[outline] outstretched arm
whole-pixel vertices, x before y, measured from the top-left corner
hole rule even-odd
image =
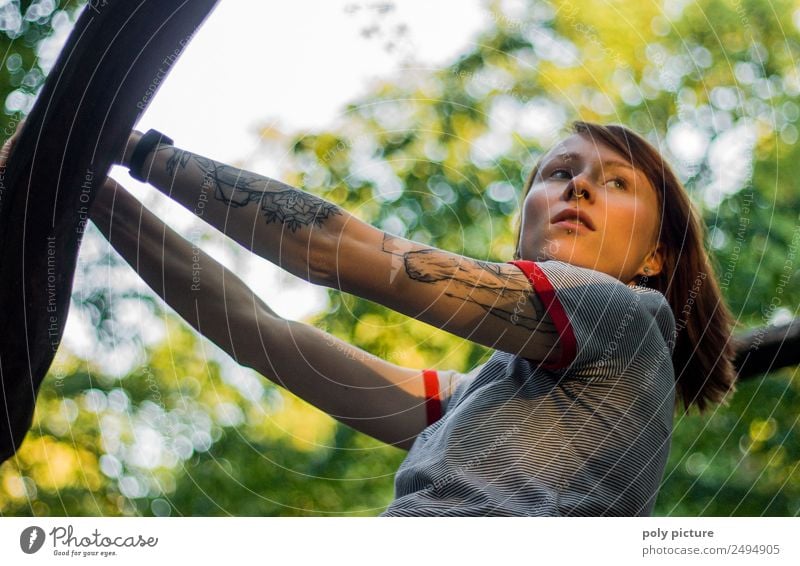
[[[248,286],[230,271],[168,227],[122,187],[109,179],[98,193],[91,210],[91,218],[112,245],[162,299],[199,332],[210,339],[239,363],[255,370],[344,423],[380,440],[408,450],[419,432],[429,425],[424,401],[425,389],[421,371],[391,364],[310,325],[281,318],[256,296]]]
[[[342,290],[373,301],[488,347],[516,354],[529,359],[553,363],[560,358],[560,347],[555,327],[525,275],[512,264],[479,261],[388,234],[364,222],[330,202],[282,182],[236,168],[172,146],[161,145],[148,156],[143,169],[154,186],[251,251],[311,282]]]

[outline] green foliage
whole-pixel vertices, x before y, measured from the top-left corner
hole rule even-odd
[[[522,185],[537,157],[562,135],[573,118],[626,123],[660,144],[689,189],[709,228],[708,241],[726,297],[742,327],[761,326],[790,315],[800,301],[797,262],[800,160],[798,156],[798,35],[792,2],[705,0],[693,3],[605,4],[574,0],[552,4],[530,0],[522,12],[507,12],[500,1],[486,2],[493,24],[457,60],[439,70],[410,70],[348,106],[345,120],[329,131],[297,132],[274,141],[291,150],[289,181],[330,199],[384,230],[472,257],[497,261],[511,260]],[[392,475],[405,454],[361,435],[251,374],[206,360],[189,330],[172,327],[168,336],[131,375],[114,379],[89,370],[88,363],[63,354],[64,377],[51,376],[43,388],[34,428],[19,457],[0,468],[0,514],[375,515],[392,499]],[[795,412],[799,384],[787,368],[741,385],[731,403],[707,416],[677,417],[670,458],[656,509],[656,515],[796,515],[800,510],[800,448]],[[486,359],[490,351],[356,297],[331,292],[329,308],[312,323],[381,357],[408,367],[468,370]],[[99,292],[83,302],[99,328],[117,303]],[[0,77],[0,93],[20,87],[23,74],[6,71]],[[19,51],[25,67],[33,63],[33,50]]]
[[[2,67],[0,67],[0,90],[3,112],[7,115],[14,115],[18,112],[27,113],[31,106],[36,93],[43,83],[48,68],[42,68],[38,50],[51,34],[52,29],[69,25],[73,18],[75,8],[84,3],[76,0],[57,2],[45,0],[11,0],[0,6],[0,51],[2,55]],[[11,131],[4,131],[2,135],[3,140],[10,136],[16,123],[15,119]],[[4,128],[11,121],[7,119]]]
[[[740,386],[729,407],[715,412],[710,418],[688,417],[676,423],[672,450],[656,508],[658,515],[693,516],[796,516],[800,507],[800,445],[797,433],[797,418],[791,409],[800,399],[800,392],[792,368],[775,372],[764,378],[746,382]]]
[[[4,464],[0,476],[0,514],[5,515],[260,515],[283,516],[327,514],[376,515],[392,497],[392,475],[405,453],[354,431],[244,368],[223,368],[209,357],[193,331],[171,316],[166,340],[148,350],[144,363],[125,376],[112,378],[99,372],[96,367],[61,350],[39,396],[33,427],[17,456]]]

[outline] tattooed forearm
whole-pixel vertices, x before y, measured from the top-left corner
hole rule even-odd
[[[397,257],[409,278],[426,283],[445,281],[455,284],[444,294],[478,305],[490,314],[524,327],[541,332],[556,332],[541,302],[522,273],[506,274],[495,264],[446,254],[434,249],[420,249],[412,242],[384,233],[382,250]]]
[[[190,164],[199,169],[203,176],[203,184],[213,186],[216,199],[232,207],[243,207],[253,202],[257,203],[267,223],[276,223],[286,226],[294,232],[304,226],[314,225],[321,227],[324,221],[332,216],[342,214],[340,208],[325,200],[275,180],[220,163],[192,153],[169,146],[161,146],[158,151],[170,152],[166,162],[166,172],[173,177],[179,169],[186,169]]]

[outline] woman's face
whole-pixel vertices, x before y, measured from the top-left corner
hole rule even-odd
[[[580,134],[574,134],[558,144],[545,155],[533,184],[523,205],[520,244],[521,258],[537,261],[555,259],[606,273],[632,285],[640,275],[655,276],[661,269],[662,247],[657,245],[660,221],[658,193],[642,172],[633,168],[625,156]],[[579,223],[574,217],[576,210],[586,220]]]

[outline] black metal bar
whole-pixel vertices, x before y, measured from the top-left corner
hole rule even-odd
[[[742,380],[752,378],[781,368],[800,364],[800,318],[796,318],[788,323],[761,327],[737,335],[735,340],[737,355],[734,363],[738,370],[738,379]]]
[[[0,463],[15,453],[31,425],[36,395],[60,343],[68,311],[77,256],[84,227],[97,189],[104,181],[114,158],[122,153],[129,134],[196,30],[215,6],[218,0],[89,0],[36,101],[10,159],[0,189],[0,383]]]

